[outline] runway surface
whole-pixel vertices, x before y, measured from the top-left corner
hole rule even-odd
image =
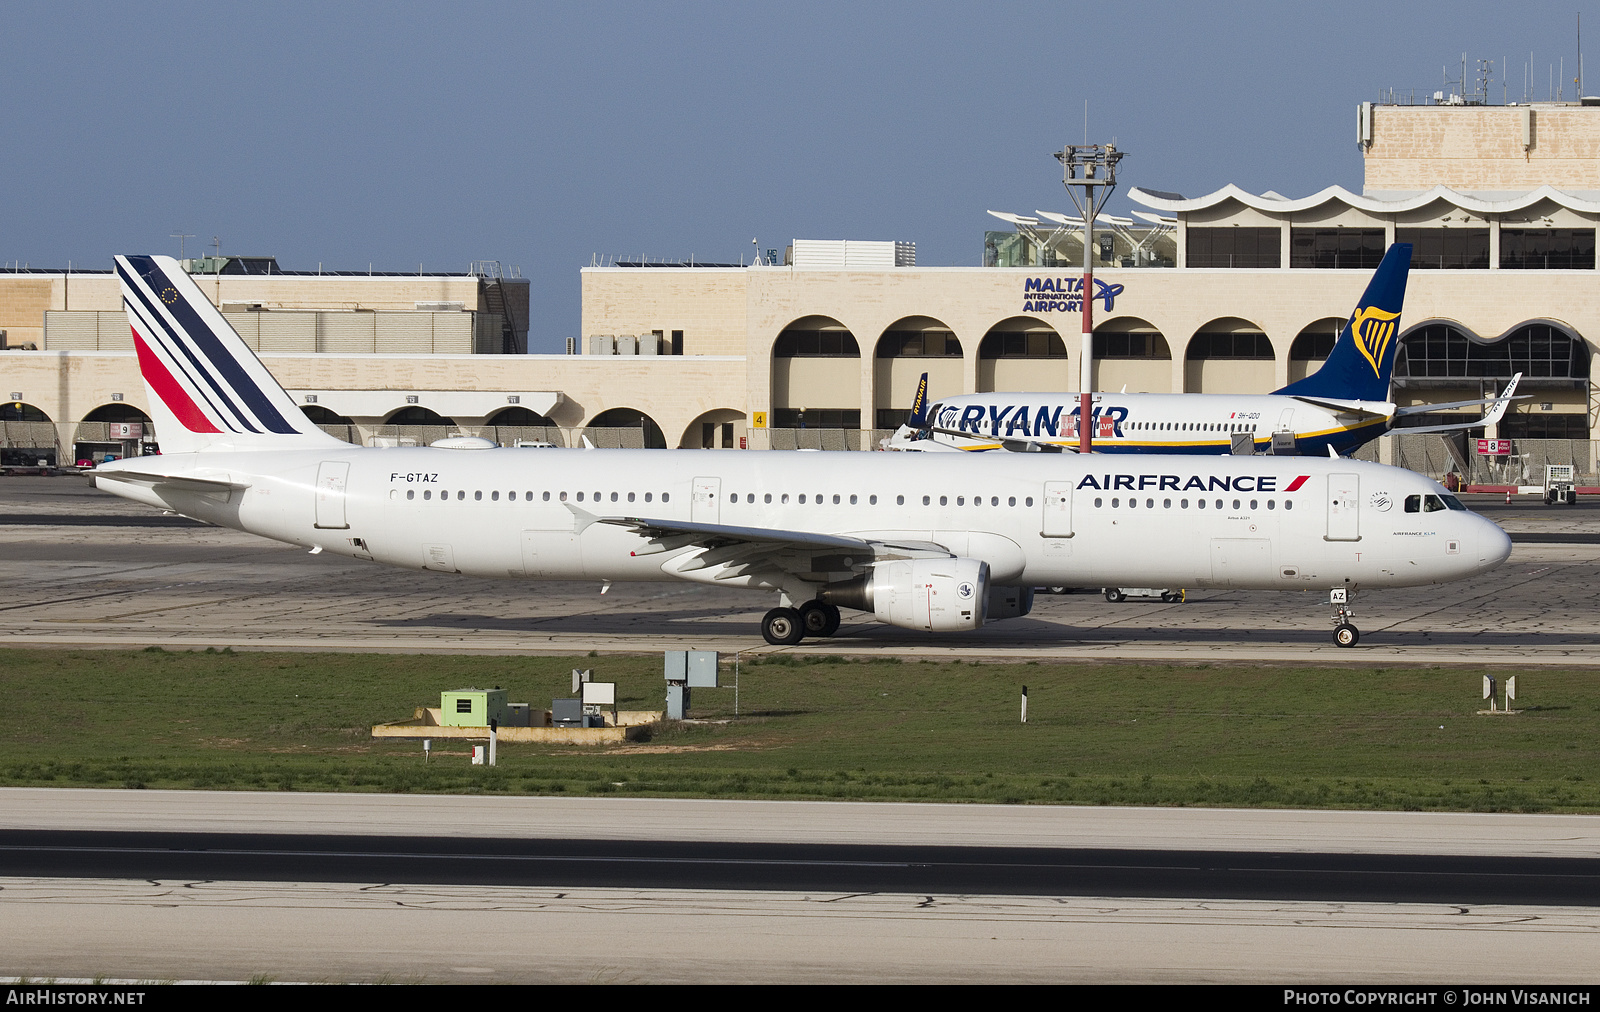
[[[92,790],[0,790],[0,975],[132,978],[562,982],[1044,981],[1419,982],[1595,981],[1600,975],[1600,817],[1406,813],[1107,809],[578,798],[405,797]]]
[[[0,645],[139,646],[559,654],[672,649],[770,652],[877,653],[948,658],[1173,660],[1197,656],[1259,661],[1600,664],[1600,543],[1600,499],[1569,508],[1480,497],[1476,505],[1522,538],[1508,563],[1493,574],[1441,587],[1365,592],[1354,607],[1363,642],[1352,651],[1331,644],[1330,609],[1319,594],[1203,590],[1181,605],[1136,600],[1111,605],[1097,594],[1039,595],[1032,615],[960,635],[932,636],[895,629],[848,614],[838,636],[789,648],[769,647],[757,634],[759,615],[773,603],[768,595],[681,584],[618,584],[602,597],[599,584],[495,581],[385,567],[301,551],[238,532],[191,525],[91,489],[78,477],[0,480],[0,514],[37,522],[0,524]]]

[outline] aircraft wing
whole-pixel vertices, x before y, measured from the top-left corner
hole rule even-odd
[[[1300,401],[1340,413],[1362,415],[1374,417],[1390,417],[1394,412],[1392,404],[1357,400],[1349,400],[1301,395],[1288,395]]]
[[[1496,398],[1464,401],[1433,405],[1419,405],[1409,411],[1404,409],[1396,414],[1413,414],[1453,407],[1492,402],[1492,406],[1481,418],[1466,422],[1424,427],[1399,427],[1390,431],[1402,434],[1421,434],[1451,432],[1497,424],[1503,416],[1511,401],[1517,399],[1529,399],[1514,397],[1515,390],[1523,374],[1519,372],[1513,376],[1500,396]]]
[[[1396,417],[1485,404],[1494,404],[1499,406],[1513,400],[1523,400],[1532,399],[1532,395],[1513,396],[1517,384],[1522,375],[1519,371],[1509,382],[1499,397],[1490,397],[1434,404],[1422,404],[1398,408],[1395,412]],[[1500,419],[1498,414],[1493,421]],[[1483,421],[1475,424],[1485,424]]]
[[[773,551],[853,551],[879,558],[951,557],[952,553],[943,546],[932,542],[876,540],[852,536],[674,520],[627,517],[598,517],[595,522],[625,527],[649,538],[656,551],[667,551],[691,545],[709,549],[718,549],[741,545]],[[633,553],[637,555],[654,554],[650,550]]]
[[[225,493],[249,489],[249,484],[221,480],[182,476],[164,475],[121,468],[108,470],[96,467],[91,473],[94,478],[111,480],[158,489],[167,489],[197,493]]]
[[[996,444],[1002,448],[1014,452],[1079,452],[1076,445],[1058,441],[1061,437],[1046,437],[1023,435],[992,436],[980,433],[936,426],[929,426],[926,431]],[[981,449],[989,447],[977,447]]]

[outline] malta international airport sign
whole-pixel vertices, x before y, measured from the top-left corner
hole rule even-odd
[[[1024,279],[1024,302],[1022,312],[1029,313],[1065,312],[1081,314],[1083,278],[1079,277],[1047,278],[1034,277]],[[1105,313],[1113,310],[1115,297],[1124,291],[1124,285],[1111,283],[1095,278],[1094,300],[1101,303]]]

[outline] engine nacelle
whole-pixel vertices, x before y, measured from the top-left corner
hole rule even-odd
[[[985,622],[989,592],[989,568],[987,562],[965,558],[945,559],[920,559],[878,563],[864,579],[828,587],[821,596],[823,600],[839,605],[873,611],[878,620],[897,627],[939,632],[972,630]]]

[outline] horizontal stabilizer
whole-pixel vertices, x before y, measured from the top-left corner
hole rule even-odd
[[[1328,409],[1338,413],[1362,415],[1374,417],[1389,417],[1395,413],[1391,403],[1295,395],[1295,399],[1311,405]]]
[[[153,488],[211,494],[245,490],[252,487],[246,483],[173,475],[166,475],[122,469],[97,468],[91,474],[97,479],[105,479]]]

